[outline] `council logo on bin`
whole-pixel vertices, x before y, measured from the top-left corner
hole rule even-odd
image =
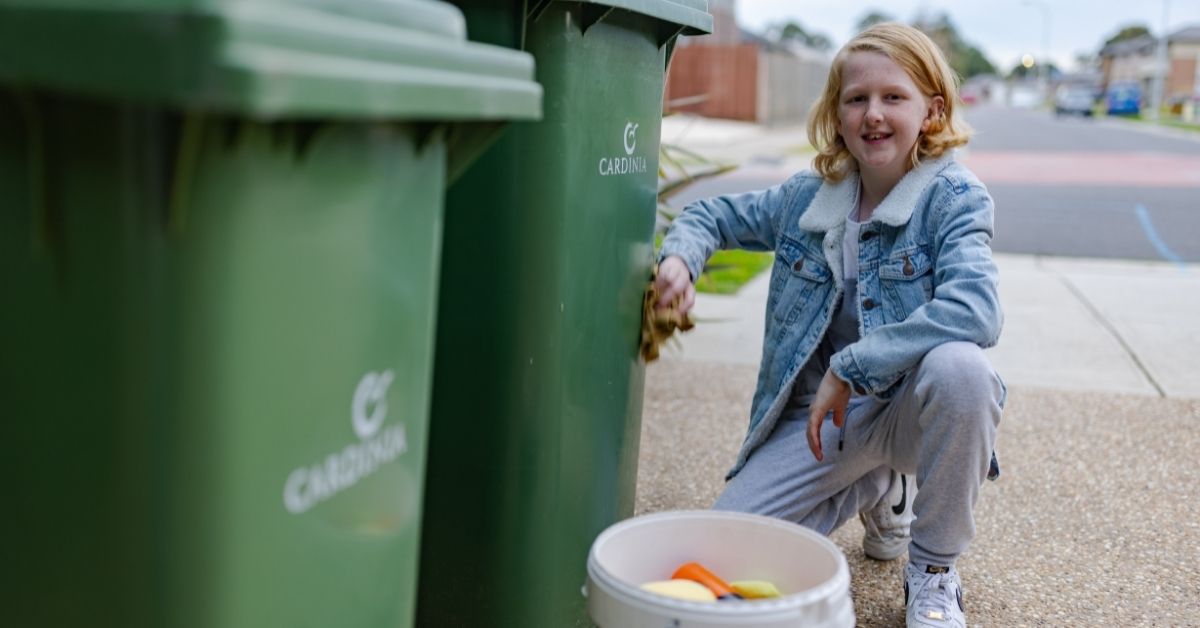
[[[386,417],[387,409],[386,393],[394,378],[394,373],[390,370],[378,374],[373,372],[367,373],[360,381],[353,396],[352,407],[352,423],[355,432],[361,440],[367,440],[376,434]]]
[[[622,135],[622,144],[625,154],[621,156],[619,153],[612,157],[603,157],[599,160],[598,169],[601,176],[606,176],[647,173],[648,169],[645,157],[634,154],[637,146],[637,130],[640,125],[632,121],[626,121]]]
[[[286,510],[293,514],[300,514],[352,487],[360,481],[378,471],[382,465],[393,461],[408,450],[405,426],[401,424],[383,427],[388,414],[387,393],[396,376],[391,369],[380,372],[369,372],[361,378],[351,397],[350,410],[351,428],[359,440],[325,456],[322,460],[295,468],[288,474],[283,491],[283,500]]]

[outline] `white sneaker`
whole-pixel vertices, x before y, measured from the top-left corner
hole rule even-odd
[[[912,508],[917,490],[915,479],[911,476],[892,471],[892,485],[876,506],[859,514],[865,530],[862,543],[865,555],[869,558],[882,561],[893,560],[907,551],[911,538],[910,527],[914,517]]]
[[[966,624],[962,599],[961,581],[955,567],[919,566],[911,562],[906,565],[904,586],[906,609],[906,628],[965,628]]]

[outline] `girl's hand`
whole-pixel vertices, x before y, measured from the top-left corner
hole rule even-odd
[[[807,432],[807,438],[811,450],[818,461],[823,461],[823,456],[820,433],[821,426],[826,415],[832,410],[834,423],[839,429],[845,425],[845,415],[851,392],[849,384],[838,378],[831,369],[827,369],[820,384],[810,407],[810,414]]]
[[[677,308],[680,315],[686,314],[694,304],[695,290],[691,280],[690,272],[684,260],[677,256],[669,256],[659,264],[655,283],[655,287],[659,298],[655,308],[661,310],[670,308],[678,296],[683,295]]]

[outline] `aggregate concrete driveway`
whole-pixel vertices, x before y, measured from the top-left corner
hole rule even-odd
[[[997,445],[1004,475],[984,488],[977,510],[977,538],[959,562],[970,626],[1200,626],[1200,416],[1200,400],[1129,394],[1106,394],[1012,386]],[[744,431],[756,373],[755,365],[665,359],[648,366],[638,481],[637,513],[708,507],[721,488],[723,475],[733,460]],[[832,535],[848,558],[859,626],[904,626],[901,574],[904,558],[884,564],[865,559],[860,548],[861,527],[855,520]]]

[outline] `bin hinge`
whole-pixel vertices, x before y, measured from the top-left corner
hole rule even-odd
[[[317,135],[327,124],[326,122],[311,120],[289,120],[270,123],[269,128],[272,141],[276,148],[290,147],[293,151],[293,155],[298,162],[305,158]]]
[[[417,152],[423,152],[432,140],[436,137],[445,138],[440,133],[444,134],[448,125],[446,122],[435,121],[433,122],[418,122],[412,123],[414,141],[414,145]]]
[[[479,122],[454,124],[447,135],[447,162],[446,187],[449,188],[498,138],[509,123],[505,121],[483,121]]]
[[[580,8],[580,15],[579,19],[582,33],[586,33],[589,28],[606,17],[614,11],[614,7],[594,4],[586,0],[578,3]],[[531,0],[526,13],[527,23],[537,21],[554,0]]]
[[[584,35],[589,28],[606,17],[613,12],[614,8],[610,6],[597,5],[585,2],[581,4],[580,18],[581,26],[581,31]]]
[[[664,21],[659,21],[657,29],[657,45],[661,48],[665,45],[670,45],[667,51],[667,59],[669,63],[670,55],[674,47],[674,43],[679,35],[685,30],[684,26]]]

